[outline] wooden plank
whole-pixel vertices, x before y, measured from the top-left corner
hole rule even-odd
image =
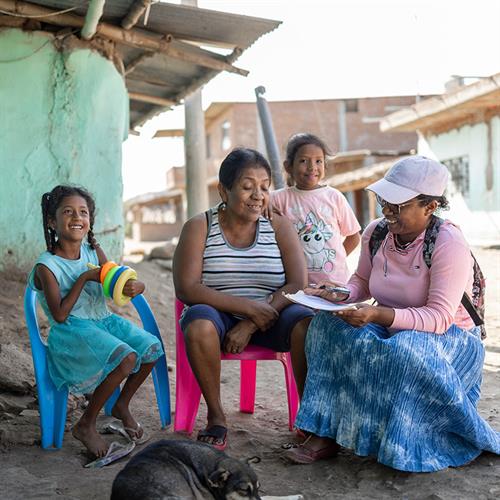
[[[142,102],[144,102],[161,106],[167,106],[165,107],[176,105],[176,101],[160,97],[145,94],[134,92],[128,92],[130,99]]]

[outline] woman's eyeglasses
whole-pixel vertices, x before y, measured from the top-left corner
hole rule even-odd
[[[378,195],[376,195],[376,199],[377,203],[382,207],[380,208],[388,208],[392,213],[397,214],[399,215],[401,211],[401,208],[413,204],[414,199],[409,201],[405,203],[397,204],[393,204],[388,202],[382,198]]]

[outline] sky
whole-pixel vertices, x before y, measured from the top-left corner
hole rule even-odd
[[[443,94],[445,82],[455,75],[478,77],[500,72],[500,0],[232,0],[198,0],[198,7],[282,21],[280,26],[254,43],[234,64],[251,72],[247,77],[222,72],[203,88],[203,109],[218,101],[255,101],[254,87],[262,85],[266,88],[265,96],[269,101],[401,95]],[[165,190],[165,173],[169,167],[184,164],[182,139],[151,139],[157,129],[183,127],[183,105],[151,120],[141,130],[141,136],[129,136],[123,147],[124,200],[145,192]]]

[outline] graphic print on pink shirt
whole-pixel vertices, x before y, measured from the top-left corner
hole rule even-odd
[[[343,238],[359,231],[360,227],[352,210],[343,194],[339,191],[329,186],[324,186],[311,190],[301,190],[295,187],[284,188],[271,193],[272,203],[294,224],[303,248],[307,262],[309,283],[317,283],[322,280],[328,280],[340,283],[346,283],[350,275],[346,261],[346,253],[343,244]]]
[[[303,247],[307,262],[308,271],[324,272],[329,273],[333,271],[334,267],[334,263],[336,256],[336,250],[326,247],[326,243],[333,235],[333,231],[330,225],[326,224],[323,220],[318,220],[316,216],[313,212],[308,212],[304,223],[299,222],[295,224],[299,238]]]

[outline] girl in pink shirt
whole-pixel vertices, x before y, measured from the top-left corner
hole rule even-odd
[[[287,457],[294,463],[307,463],[334,456],[341,446],[353,449],[358,456],[375,456],[379,462],[399,470],[418,472],[426,472],[467,464],[485,450],[500,454],[500,433],[493,430],[477,412],[484,357],[480,331],[460,302],[464,291],[470,298],[473,284],[473,258],[460,230],[449,221],[442,221],[433,215],[437,208],[447,208],[448,203],[443,194],[450,177],[445,165],[421,156],[412,156],[397,162],[384,178],[366,188],[376,193],[385,219],[372,222],[364,231],[358,268],[347,284],[350,293],[330,293],[326,289],[310,288],[305,292],[334,301],[354,302],[374,298],[378,305],[361,304],[356,309],[339,311],[335,316],[325,312],[318,313],[311,323],[306,337],[307,377],[301,405],[295,425],[310,434],[305,442],[287,452]],[[383,226],[387,230],[376,252],[370,244],[374,230]],[[426,231],[434,235],[433,249],[425,237]],[[424,258],[424,250],[431,253],[430,267]]]
[[[360,226],[352,210],[343,194],[335,188],[320,184],[325,172],[325,158],[330,153],[322,140],[311,134],[300,133],[291,137],[287,145],[284,167],[289,176],[289,187],[278,190],[271,194],[272,206],[292,221],[298,233],[307,261],[309,283],[317,283],[323,280],[329,280],[345,283],[350,276],[345,259],[357,246],[360,240]]]

